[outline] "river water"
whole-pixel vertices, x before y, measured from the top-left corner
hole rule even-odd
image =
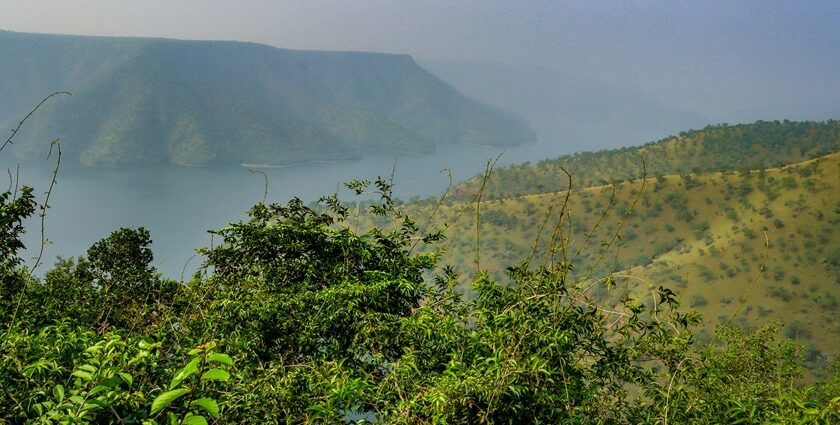
[[[67,257],[83,255],[89,246],[120,227],[146,227],[151,231],[156,267],[166,277],[179,279],[195,248],[210,245],[208,230],[224,227],[227,223],[244,219],[248,208],[262,200],[265,189],[263,176],[240,166],[221,166],[194,168],[163,164],[113,168],[85,166],[63,158],[45,222],[47,243],[39,274],[51,267],[57,256]],[[377,175],[389,176],[396,160],[395,193],[401,199],[439,195],[448,183],[447,174],[439,172],[445,168],[451,170],[454,182],[460,181],[483,171],[488,159],[497,156],[503,149],[459,145],[439,148],[435,153],[422,155],[371,153],[361,160],[343,163],[313,163],[263,169],[269,180],[267,202],[283,203],[295,196],[308,202],[335,192],[341,183],[353,179],[374,179]],[[2,152],[0,166],[14,175],[19,166],[20,183],[34,186],[41,200],[48,186],[55,163],[47,160],[14,161],[8,152]],[[504,150],[499,164],[533,161],[568,153],[555,145],[533,143]],[[40,223],[34,218],[27,222],[25,259],[31,264],[40,244]],[[189,261],[187,276],[201,263],[201,258]]]

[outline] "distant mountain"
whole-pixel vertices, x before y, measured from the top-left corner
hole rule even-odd
[[[56,100],[42,109],[18,136],[14,152],[21,158],[46,152],[48,141],[60,136],[63,150],[90,164],[115,164],[163,162],[191,165],[218,163],[287,163],[310,160],[337,160],[358,158],[364,150],[427,152],[447,143],[469,143],[494,146],[513,145],[534,140],[534,133],[523,118],[482,104],[463,95],[417,65],[410,56],[371,53],[296,51],[249,43],[234,42],[40,35],[0,31],[0,88],[4,102],[0,107],[0,123],[18,121],[39,99],[55,90],[69,90],[74,96]]]
[[[477,62],[419,60],[420,65],[468,96],[493,106],[518,113],[525,117],[534,128],[541,143],[557,146],[557,153],[595,150],[637,144],[688,128],[696,128],[708,124],[709,120],[701,114],[657,101],[642,92],[614,86],[550,67]]]

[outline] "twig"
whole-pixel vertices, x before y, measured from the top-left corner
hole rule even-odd
[[[590,231],[586,233],[584,238],[581,242],[575,254],[571,259],[570,262],[574,262],[581,253],[583,249],[605,219],[607,215],[612,208],[615,201],[616,188],[613,184],[610,199],[607,206],[603,211],[600,217]]]
[[[59,170],[61,162],[61,150],[59,140],[56,139],[51,142],[47,157],[48,160],[52,153],[54,145],[57,150],[57,156],[56,163],[48,190],[45,194],[45,199],[41,207],[41,212],[39,213],[40,221],[40,239],[41,237],[39,252],[31,268],[27,270],[27,275],[25,276],[24,285],[20,293],[13,313],[9,325],[10,330],[16,321],[16,317],[23,299],[28,289],[28,285],[35,270],[40,264],[44,251],[46,243],[45,232],[45,222],[46,212],[49,207],[49,200],[55,184],[57,183],[57,174]]]
[[[181,275],[180,276],[180,280],[182,284],[184,281],[184,277],[186,269],[188,265],[198,254],[197,253],[192,255],[186,260],[186,261],[182,269]]]
[[[72,96],[71,92],[62,91],[58,91],[53,93],[46,97],[33,108],[18,124],[15,128],[11,130],[11,134],[3,144],[0,148],[0,153],[8,145],[13,143],[12,140],[16,134],[27,120],[48,100],[54,96],[59,95],[65,95]]]
[[[530,267],[531,262],[536,252],[542,235],[546,225],[550,219],[555,206],[553,200],[545,216],[541,223],[534,240],[534,243],[529,253],[524,260],[523,264],[526,269]],[[556,192],[555,197],[556,199]]]
[[[475,195],[476,203],[476,253],[475,257],[476,273],[480,273],[480,230],[481,224],[480,215],[481,199],[483,195],[483,192],[495,165],[505,151],[498,154],[495,159],[488,159],[486,167],[479,190]]]
[[[56,147],[57,153],[56,164],[53,171],[51,180],[47,191],[45,194],[45,199],[43,205],[41,206],[40,221],[40,237],[41,235],[40,247],[38,255],[28,274],[31,276],[39,265],[43,255],[46,243],[45,232],[45,222],[46,212],[49,207],[49,200],[55,184],[57,183],[57,176],[61,163],[61,146],[59,140],[56,139],[51,142],[47,157],[48,160],[52,153],[53,147]]]
[[[664,421],[663,425],[668,425],[669,406],[669,402],[670,396],[677,374],[679,373],[684,362],[694,360],[693,358],[685,357],[680,361],[671,377],[666,394],[665,406],[664,417],[663,419]]]
[[[760,277],[761,273],[765,270],[770,249],[769,239],[766,232],[764,232],[765,244],[765,251],[762,260],[756,273],[754,276],[750,286],[745,292],[741,301],[728,319],[724,323],[724,325],[728,325],[745,304],[750,294],[756,285]]]
[[[261,204],[265,204],[267,198],[268,192],[269,180],[267,175],[264,171],[251,169],[249,167],[248,171],[257,174],[257,173],[262,175],[264,179],[264,193]]]
[[[451,190],[452,186],[452,175],[451,170],[444,168],[439,173],[447,172],[448,178],[448,184],[444,192],[441,196],[436,203],[425,224],[421,231],[421,235],[426,234],[429,228],[434,217],[439,209],[443,203],[447,198]],[[422,238],[422,237],[417,239],[411,247],[409,253],[413,252],[414,249]]]
[[[561,230],[564,216],[570,198],[572,187],[572,176],[565,168],[560,167],[562,171],[566,174],[568,181],[568,185],[565,197],[560,210],[557,222],[554,227],[548,246],[548,254],[545,259],[544,266],[548,266],[549,260],[553,265],[555,257],[555,248],[558,235],[562,235]]]
[[[646,163],[643,157],[642,160],[643,173],[641,181],[641,186],[636,196],[628,209],[624,214],[611,238],[583,280],[589,279],[594,272],[596,268],[600,265],[609,249],[610,249],[616,240],[620,238],[620,233],[623,227],[626,223],[631,213],[635,208],[639,201],[644,191],[646,184]]]

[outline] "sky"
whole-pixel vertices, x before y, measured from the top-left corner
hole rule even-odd
[[[475,61],[550,67],[617,86],[641,91],[661,101],[703,113],[717,122],[762,119],[840,118],[840,1],[801,0],[793,1],[766,0],[554,1],[485,0],[301,1],[259,0],[218,1],[204,0],[73,0],[0,0],[0,28],[24,32],[252,41],[280,47],[300,49],[372,51],[410,54],[417,59]]]

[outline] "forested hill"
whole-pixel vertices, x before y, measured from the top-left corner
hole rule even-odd
[[[18,121],[36,101],[52,91],[67,90],[74,96],[56,99],[39,111],[40,119],[32,121],[16,139],[15,154],[20,157],[45,154],[49,140],[60,136],[64,152],[92,164],[167,162],[192,165],[226,162],[286,163],[309,160],[333,160],[358,158],[364,150],[429,151],[444,143],[472,143],[484,145],[512,145],[533,140],[535,135],[525,120],[469,99],[417,65],[410,56],[372,53],[296,51],[249,43],[234,42],[40,35],[0,31],[0,91],[5,97],[0,109],[0,123]]]
[[[567,189],[562,167],[574,176],[573,185],[578,188],[596,186],[640,177],[643,171],[643,161],[649,176],[769,168],[813,158],[840,150],[840,121],[830,120],[823,122],[760,121],[750,124],[708,126],[701,130],[693,130],[640,146],[594,152],[577,153],[541,161],[535,164],[527,163],[495,169],[485,187],[482,199],[501,199],[529,194],[553,192]],[[459,185],[457,193],[464,195],[475,193],[481,185],[481,176],[477,176]]]
[[[749,295],[743,314],[734,319],[746,329],[770,318],[783,321],[787,335],[832,354],[840,352],[840,326],[836,326],[836,311],[840,295],[840,152],[815,159],[758,171],[721,172],[664,176],[572,191],[564,204],[566,192],[538,194],[480,203],[480,267],[501,279],[509,265],[530,257],[533,265],[544,264],[556,223],[562,223],[562,232],[572,253],[586,246],[576,258],[575,269],[569,272],[570,280],[615,273],[629,278],[624,283],[637,292],[661,285],[671,288],[705,316],[706,330],[713,333],[715,325],[728,319],[742,298]],[[444,262],[465,273],[475,273],[476,229],[474,202],[464,201],[440,205],[430,202],[405,204],[408,215],[432,222],[431,228],[448,226]]]

